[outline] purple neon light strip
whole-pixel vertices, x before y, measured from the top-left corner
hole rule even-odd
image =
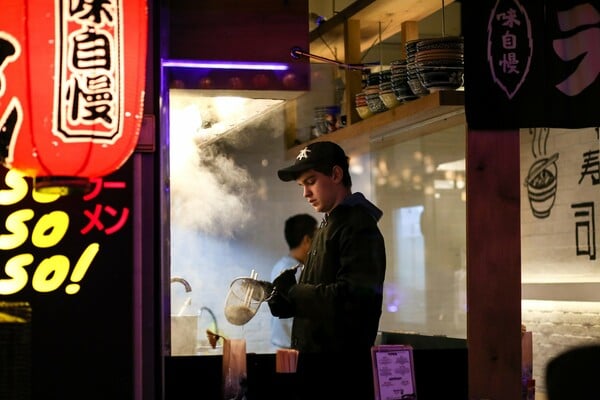
[[[283,71],[289,69],[288,65],[283,63],[271,63],[249,62],[223,61],[197,60],[162,60],[162,67],[176,67],[200,69],[229,69],[252,70],[264,70]]]

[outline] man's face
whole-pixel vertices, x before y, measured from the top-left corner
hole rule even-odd
[[[299,185],[303,187],[303,195],[317,212],[321,212],[326,213],[330,211],[335,207],[337,198],[336,195],[337,184],[333,176],[329,176],[311,169],[301,174],[296,180]]]

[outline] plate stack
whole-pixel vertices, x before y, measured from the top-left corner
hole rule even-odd
[[[379,95],[380,92],[379,85],[381,82],[381,77],[379,73],[370,73],[367,80],[367,85],[364,89],[365,97],[369,108],[372,113],[380,113],[388,110],[388,109],[381,99]]]
[[[407,62],[406,58],[401,60],[395,60],[390,63],[390,71],[391,73],[390,84],[395,95],[398,101],[402,102],[416,99],[418,97],[414,95],[407,81],[408,77],[407,70]]]
[[[463,58],[464,50],[463,37],[450,36],[419,40],[416,44],[416,48],[414,62],[414,66],[420,81],[422,85],[430,91],[449,90],[455,90],[463,86],[464,66]]]
[[[361,119],[365,119],[373,115],[367,103],[366,96],[364,92],[360,92],[355,95],[355,108]]]
[[[413,94],[419,97],[424,96],[430,93],[428,89],[423,85],[419,77],[418,70],[418,66],[416,65],[417,45],[422,40],[418,39],[405,42],[405,46],[407,54],[407,63],[406,67],[407,71],[407,82]]]
[[[389,109],[393,108],[401,104],[397,98],[393,90],[391,80],[391,70],[384,70],[379,73],[380,77],[379,90],[379,96],[386,107]]]

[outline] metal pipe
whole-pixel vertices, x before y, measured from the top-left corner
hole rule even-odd
[[[209,308],[205,306],[202,306],[200,309],[202,313],[202,311],[206,311],[209,313],[214,325],[214,330],[217,334],[219,332],[217,323],[217,319],[213,311]]]
[[[327,63],[334,64],[347,69],[354,70],[360,70],[369,69],[370,67],[379,65],[381,64],[376,62],[374,63],[350,64],[344,63],[313,54],[307,52],[298,47],[293,47],[290,53],[293,59],[298,59],[302,56],[319,60]]]
[[[171,283],[178,282],[184,285],[185,289],[185,292],[188,293],[192,291],[191,285],[183,278],[182,277],[174,276],[175,277],[171,277],[170,281]]]

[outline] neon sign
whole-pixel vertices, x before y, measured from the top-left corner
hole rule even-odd
[[[8,189],[0,190],[0,206],[14,206],[24,201],[30,192],[35,204],[50,206],[56,205],[56,209],[40,211],[30,203],[9,213],[4,220],[4,226],[0,231],[0,251],[10,251],[14,253],[0,268],[0,295],[11,295],[21,292],[29,283],[34,291],[40,293],[54,292],[64,287],[64,292],[70,296],[80,292],[82,282],[101,249],[100,243],[91,239],[74,242],[66,237],[70,227],[80,234],[82,238],[88,238],[93,230],[107,235],[111,235],[121,230],[128,220],[131,211],[126,206],[119,210],[110,205],[96,203],[98,195],[104,190],[117,190],[126,188],[126,182],[96,178],[92,180],[93,189],[83,197],[83,220],[87,222],[80,227],[72,227],[73,220],[65,210],[60,209],[59,195],[42,193],[30,189],[28,181],[23,174],[14,170],[9,170],[4,177],[4,182]],[[77,248],[77,256],[66,256],[63,251],[67,242],[70,249]],[[57,254],[45,254],[39,258],[42,251],[51,253],[55,249]],[[32,248],[40,251],[32,252]]]

